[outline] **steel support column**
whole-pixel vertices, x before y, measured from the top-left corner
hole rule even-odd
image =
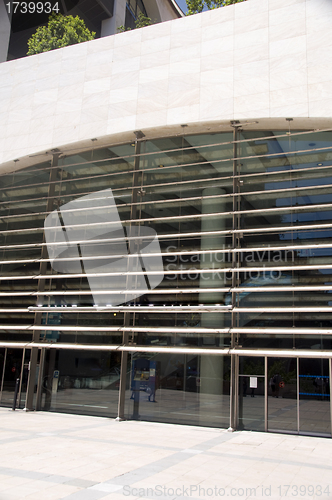
[[[38,348],[33,347],[31,351],[30,366],[27,387],[26,402],[25,411],[33,411],[34,409],[33,401],[34,395],[36,374],[36,370],[38,359]],[[52,160],[49,182],[48,197],[46,205],[46,214],[50,213],[54,207],[54,199],[56,183],[59,171],[58,166],[59,153],[54,153]],[[45,276],[47,269],[47,263],[48,253],[46,245],[44,244],[41,251],[40,275]],[[42,312],[35,311],[34,325],[39,327],[42,323]],[[44,292],[45,288],[45,279],[38,279],[38,292]],[[33,342],[40,342],[40,330],[33,330]],[[39,295],[37,300],[39,305],[43,305],[43,295]],[[38,384],[37,391],[40,394],[41,389]],[[45,243],[45,235],[42,242]],[[39,376],[37,380],[41,380]],[[38,405],[38,399],[37,401],[37,407]]]
[[[264,412],[265,418],[264,416],[265,424],[265,432],[269,431],[268,430],[268,381],[268,359],[266,355],[264,358],[264,363],[265,367],[264,372],[265,372],[264,389]]]
[[[234,251],[235,249],[239,247],[239,235],[236,231],[239,227],[239,206],[240,202],[238,194],[239,190],[238,169],[238,143],[238,133],[240,126],[238,122],[231,122],[233,129],[233,183],[232,222],[232,288],[231,295],[232,299],[231,322],[231,328],[233,329],[237,326],[238,320],[237,321],[238,314],[235,310],[237,303],[237,295],[235,291],[239,278],[237,269],[239,266],[239,253]],[[239,363],[239,357],[236,355],[231,355],[231,372],[230,395],[230,426],[229,430],[236,430],[238,423],[238,391]],[[231,348],[234,349],[238,344],[238,335],[233,332],[231,334]]]
[[[18,400],[17,405],[18,409],[20,407],[21,393],[22,387],[22,383],[24,370],[24,366],[25,354],[26,350],[27,349],[23,348],[22,361],[20,373],[20,382],[18,396]]]
[[[332,436],[332,404],[331,389],[331,385],[332,377],[331,379],[332,373],[332,360],[330,357],[329,360],[329,381],[330,399],[330,415],[331,433],[331,438]]]
[[[239,356],[236,354],[231,354],[231,366],[230,389],[230,426],[228,431],[232,432],[236,430],[238,426],[238,411],[239,377]]]
[[[299,435],[300,431],[300,414],[299,410],[300,400],[299,396],[300,388],[299,368],[299,359],[297,356],[297,432]]]
[[[41,410],[43,383],[44,376],[45,354],[45,348],[42,348],[40,354],[39,370],[38,377],[37,387],[36,402],[35,408],[37,412],[38,411]]]
[[[132,187],[132,200],[129,231],[127,232],[129,237],[131,234],[132,221],[137,219],[137,206],[138,192],[140,188],[139,181],[139,174],[141,147],[141,140],[144,136],[143,132],[137,131],[135,134],[135,154],[134,169]],[[120,381],[118,407],[118,415],[116,419],[117,421],[121,421],[125,419],[125,396],[127,379],[128,361],[128,351],[122,351],[121,355]],[[130,327],[131,312],[127,310],[124,314],[124,327]],[[127,346],[129,342],[129,332],[125,331],[123,333],[123,346]],[[131,289],[130,288],[129,280],[132,281],[132,276],[127,275],[127,290]],[[129,250],[131,254],[134,244],[130,239],[129,241]],[[128,259],[128,266],[132,265],[132,259]]]

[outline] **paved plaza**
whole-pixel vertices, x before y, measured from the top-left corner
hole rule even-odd
[[[0,408],[1,427],[0,450],[0,500],[23,499],[43,500],[64,499],[81,500],[110,499],[114,500],[159,498],[164,500],[221,498],[262,499],[296,498],[313,499],[332,499],[332,439],[301,436],[243,431],[232,433],[219,429],[134,421],[117,422],[113,419],[80,415],[39,412],[12,411],[7,408]]]

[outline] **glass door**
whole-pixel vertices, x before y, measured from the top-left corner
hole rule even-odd
[[[265,361],[263,357],[240,357],[239,362],[239,380],[238,403],[238,429],[260,431],[265,431]]]
[[[268,383],[267,398],[267,427],[269,431],[295,433],[307,435],[331,436],[331,416],[329,360],[325,359],[301,358],[271,358],[268,361],[267,378]]]
[[[16,379],[20,379],[21,374],[23,349],[15,349],[7,348],[5,355],[5,363],[4,367],[2,384],[1,399],[1,406],[12,406],[14,396]]]
[[[330,388],[329,363],[327,359],[307,359],[299,359],[299,430],[301,434],[331,436],[331,422],[330,399]]]
[[[298,433],[297,408],[297,358],[268,358],[268,370],[267,374],[268,380],[268,393],[267,397],[268,409],[268,431]]]
[[[21,365],[20,383],[20,387],[18,397],[18,401],[17,405],[20,409],[25,407],[26,397],[28,379],[29,371],[29,366],[31,351],[30,349],[24,349],[23,356],[24,361],[22,367]]]

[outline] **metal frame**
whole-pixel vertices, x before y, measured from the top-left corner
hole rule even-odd
[[[268,377],[268,358],[266,355],[264,358],[264,369],[265,373],[264,388],[264,406],[265,426],[265,432],[269,431],[268,430],[268,382],[269,384]]]
[[[289,132],[268,136],[263,136],[251,139],[243,139],[237,140],[238,144],[263,140],[273,140],[283,138],[289,138],[289,136],[303,136],[317,132],[331,132],[332,128],[314,128],[312,129],[293,132]],[[207,148],[225,145],[232,145],[233,141],[224,141],[206,145],[189,146],[182,148],[176,148],[162,151],[163,153],[167,153],[181,151],[185,151],[193,149]],[[134,153],[129,155],[125,155],[114,157],[105,158],[98,160],[93,160],[94,163],[98,163],[116,161],[135,157]],[[61,158],[66,158],[72,154],[76,154],[78,151],[74,147],[74,152],[71,154],[71,150],[61,153]],[[82,165],[86,162],[78,162],[74,163],[67,163],[65,167]],[[156,151],[144,153],[144,156],[156,155],[160,153],[160,150]],[[91,151],[91,147],[81,147],[79,152]],[[113,145],[116,146],[127,145],[128,141],[124,142],[120,142]],[[312,148],[308,151],[312,152],[321,150],[320,148]],[[249,158],[259,158],[265,155],[254,155]],[[228,130],[222,131],[232,133],[231,125]],[[36,169],[31,172],[37,172],[40,170]],[[172,137],[172,135],[168,135],[165,137]],[[178,165],[174,165],[175,168]],[[49,167],[50,170],[53,167]],[[155,168],[151,169],[155,171]],[[188,132],[189,136],[190,132]]]
[[[20,381],[17,399],[18,403],[17,404],[18,409],[20,405],[21,393],[22,381],[22,377],[24,366],[24,362],[26,346],[16,346],[16,344],[14,345],[9,345],[5,347],[4,363],[1,377],[0,394],[0,404],[1,404],[3,392],[4,381],[5,373],[7,358],[7,352],[8,348],[18,347],[20,349],[24,348],[23,349],[22,354],[22,358],[20,374]],[[0,345],[0,347],[4,347],[5,346]]]
[[[332,203],[321,203],[323,204],[309,205],[287,206],[282,206],[274,208],[243,210],[236,210],[236,214],[254,214],[258,212],[262,214],[290,212],[294,211],[299,212],[316,209],[327,209],[332,207]],[[179,200],[175,199],[168,199],[152,200],[148,202],[149,206],[156,205],[175,204],[173,203],[182,204],[191,201],[200,201],[202,197],[196,196],[194,197],[184,197]],[[48,215],[48,212],[37,212],[33,213],[26,213],[19,216],[23,218],[42,215],[44,216]],[[134,205],[140,206],[142,202],[137,202],[133,203],[124,204],[118,203],[117,208],[126,207],[130,207]],[[221,197],[225,197],[227,195],[207,195],[204,199],[217,199]],[[257,174],[242,174],[241,179],[254,175],[257,176],[266,175],[266,173],[261,173]],[[87,212],[91,210],[96,211],[100,210],[100,207],[88,207],[84,210]],[[229,212],[218,212],[215,214],[224,215],[232,215],[233,211]],[[12,215],[6,215],[1,218],[6,220],[17,217]],[[327,166],[323,167],[317,167],[315,171],[322,169],[331,169],[332,166]],[[217,180],[232,179],[233,175],[225,178],[218,177]],[[70,213],[78,212],[83,209],[71,209]],[[280,173],[278,172],[270,172],[269,177]],[[301,172],[307,169],[300,169],[295,172]],[[16,231],[21,232],[21,230],[8,230],[11,231]],[[40,227],[36,227],[35,230],[40,230]],[[68,212],[68,210],[64,210],[61,212]],[[0,262],[1,264],[9,261]],[[147,172],[146,168],[143,172]],[[29,228],[29,230],[33,230],[33,228]],[[105,209],[107,205],[102,208]]]
[[[220,230],[217,234],[239,234],[266,233],[280,231],[284,232],[297,230],[305,231],[309,229],[331,229],[332,223],[315,224],[286,226],[271,226],[267,227],[244,229],[246,228],[239,229],[235,228],[231,230]],[[212,214],[200,214],[176,216],[170,216],[140,219],[130,219],[122,221],[125,224],[129,225],[133,223],[154,222],[186,221],[197,220],[214,217],[223,216],[225,212],[216,212]],[[38,228],[19,229],[1,231],[7,235],[21,233],[34,233],[38,231],[43,232],[43,228],[37,227]],[[92,225],[106,227],[116,225],[118,222],[101,222]],[[19,247],[28,247],[32,245],[5,245],[0,246],[1,249],[9,249]],[[221,195],[219,196],[236,199],[237,195],[240,199],[241,193],[238,192],[233,194]],[[244,195],[257,195],[266,193],[266,191],[257,191],[249,193],[247,191]],[[67,227],[83,228],[87,227],[91,224],[78,224]],[[240,215],[239,210],[235,209],[234,211],[225,214],[233,214],[236,216]],[[55,242],[48,245],[59,246],[66,244],[61,242]],[[287,192],[287,189],[273,191],[272,189],[267,193],[282,192]],[[294,188],[295,192],[308,190],[308,188]],[[190,235],[190,233],[177,233],[176,237]],[[117,237],[111,240],[104,239],[99,241],[105,242],[110,241],[117,241]],[[171,235],[160,234],[160,238],[167,237],[168,239]],[[332,188],[332,184],[322,186],[325,188]],[[33,246],[46,246],[46,244],[39,243]],[[256,213],[259,214],[264,213],[264,211],[257,210]],[[201,234],[214,234],[215,232],[198,233]],[[314,185],[311,189],[317,189]],[[98,242],[97,238],[93,243]],[[238,181],[235,177],[233,181]]]
[[[35,409],[36,411],[41,410],[42,402],[42,393],[44,376],[45,358],[45,348],[41,348],[40,351],[39,370],[38,374],[37,389],[36,398]]]
[[[26,348],[28,349],[41,348],[65,350],[87,350],[140,352],[175,353],[191,354],[222,355],[231,355],[261,357],[268,356],[266,357],[301,358],[315,358],[332,359],[332,351],[320,350],[264,349],[255,349],[233,348],[229,347],[225,348],[203,348],[151,346],[123,345],[88,344],[66,343],[44,342],[14,342],[0,341],[0,347],[11,348]]]
[[[277,158],[284,155],[286,153],[274,153],[237,157],[235,156],[212,161],[215,163],[219,163],[232,162],[236,159],[248,160],[252,160],[264,158]],[[323,153],[331,150],[330,145],[329,147],[319,148],[313,148],[309,150],[288,151],[286,155],[291,156],[308,153]],[[162,151],[146,153],[144,156],[156,155],[161,153],[165,154],[177,151],[185,152],[187,150],[197,150],[201,147],[205,148],[209,146],[192,146],[191,147],[178,150]],[[198,180],[180,181],[176,184],[185,185],[189,183],[200,182],[208,182],[212,180],[220,180],[233,178],[232,176],[226,175],[228,176]],[[186,164],[182,166],[201,166],[210,162],[207,160],[202,162],[194,162]],[[109,173],[99,176],[102,177],[114,177],[123,175],[124,171],[117,173]],[[259,172],[257,173],[244,174],[243,177],[249,177],[266,175],[268,174]],[[129,156],[117,157],[116,160],[127,159],[125,158],[135,159],[135,155],[131,155]],[[113,193],[122,192],[129,188],[125,187],[123,188],[115,188]],[[156,186],[161,187],[174,185],[174,183],[161,183]],[[174,168],[178,168],[178,164],[164,167],[167,170]],[[282,175],[283,172],[289,172],[288,170],[281,172],[273,172],[269,175]],[[239,145],[243,142],[253,142],[246,140],[238,140],[235,144]],[[150,169],[146,169],[147,172],[159,170],[156,166]],[[96,176],[87,176],[83,178],[87,180],[96,178]],[[43,185],[42,183],[36,183],[29,186],[34,187]],[[329,166],[317,167],[318,170],[331,167]],[[64,184],[73,181],[73,179],[64,180]],[[105,159],[99,161],[108,162],[112,159]],[[216,144],[214,145],[209,145],[211,148],[222,144]],[[233,127],[240,127],[240,124],[234,124]],[[157,185],[146,185],[146,187],[154,187]],[[128,170],[126,173],[131,174],[133,170]],[[73,164],[73,166],[81,165],[84,163]],[[286,191],[295,189],[293,188],[287,188]],[[296,172],[302,172],[304,169],[300,169]],[[234,146],[234,142],[228,143]],[[98,163],[98,161],[92,161],[92,163]],[[37,198],[38,199],[45,199],[45,197]],[[0,192],[5,189],[1,187]],[[279,136],[272,136],[275,139]],[[63,195],[65,197],[71,195]],[[22,200],[26,202],[30,200]],[[257,138],[253,140],[260,140]]]
[[[264,357],[264,427],[268,431],[268,357],[295,357],[297,361],[297,424],[299,433],[299,358],[329,358],[329,371],[331,383],[332,351],[260,349],[242,349],[238,344],[240,334],[267,335],[313,335],[317,334],[332,335],[332,328],[239,328],[239,313],[331,312],[332,308],[327,307],[251,308],[239,307],[239,293],[248,292],[248,288],[239,286],[240,273],[249,271],[331,269],[332,265],[274,266],[241,267],[241,254],[246,252],[302,249],[307,248],[332,248],[332,244],[304,245],[281,245],[274,247],[241,248],[240,240],[243,234],[266,234],[277,231],[288,232],[331,228],[332,224],[316,224],[279,227],[241,228],[241,216],[247,214],[273,214],[313,210],[332,209],[332,204],[279,207],[262,210],[241,210],[241,181],[247,179],[261,179],[267,176],[276,179],[292,171],[257,172],[241,174],[239,161],[281,157],[284,153],[249,155],[239,156],[239,149],[242,143],[291,137],[289,133],[248,139],[239,139],[240,123],[232,121],[233,139],[229,141],[212,144],[177,148],[161,153],[188,152],[228,144],[230,151],[226,158],[214,160],[215,163],[232,165],[232,175],[202,179],[184,180],[177,183],[181,186],[195,186],[216,180],[231,180],[233,189],[231,193],[206,197],[232,200],[232,211],[213,213],[212,217],[228,216],[232,218],[232,230],[183,233],[172,233],[159,236],[160,240],[196,237],[204,235],[226,235],[232,238],[231,247],[218,250],[209,250],[162,252],[162,256],[201,255],[219,253],[232,255],[230,266],[212,270],[197,269],[198,274],[211,272],[232,273],[232,286],[208,289],[194,288],[150,290],[149,294],[163,295],[208,293],[217,291],[231,294],[232,306],[175,306],[155,307],[127,306],[99,308],[77,307],[37,307],[0,309],[0,312],[30,312],[34,314],[34,323],[27,325],[0,325],[0,329],[7,331],[33,332],[33,342],[0,342],[5,349],[4,365],[1,383],[1,398],[8,348],[23,348],[21,374],[20,395],[25,352],[31,348],[31,358],[27,396],[27,409],[33,409],[35,371],[38,358],[40,354],[40,366],[35,407],[40,410],[46,348],[54,354],[54,349],[63,350],[118,351],[122,353],[118,410],[118,420],[124,419],[124,410],[128,353],[148,352],[190,354],[231,357],[230,404],[230,430],[236,429],[238,422],[239,366],[240,356]],[[231,328],[184,328],[184,332],[196,334],[226,334],[231,336],[230,346],[226,348],[202,348],[139,346],[133,344],[129,337],[141,331],[155,333],[178,333],[180,328],[136,327],[131,325],[132,317],[138,313],[187,313],[188,310],[198,312],[222,312],[231,314]],[[134,154],[113,158],[104,158],[93,163],[134,160],[134,168],[127,169],[126,174],[132,175],[132,187],[114,188],[114,193],[118,195],[124,193],[129,203],[120,202],[119,207],[130,207],[130,218],[122,221],[129,226],[128,240],[130,245],[136,242],[130,235],[130,227],[146,222],[199,221],[212,214],[176,215],[153,218],[149,217],[141,218],[139,192],[142,187],[139,181],[141,173],[159,171],[159,166],[140,170],[140,162],[146,158],[154,158],[160,151],[147,152],[141,151],[144,135],[137,130]],[[39,263],[39,274],[31,276],[4,276],[3,280],[38,279],[38,290],[34,292],[11,292],[0,295],[13,296],[35,296],[41,305],[43,298],[51,296],[90,295],[91,291],[71,290],[45,290],[47,281],[86,276],[79,274],[47,275],[47,265],[49,261],[45,240],[42,244],[2,245],[0,249],[11,249],[40,248],[41,254],[39,259],[23,259],[15,261],[0,261],[5,265],[11,262]],[[46,325],[41,324],[42,313],[56,311],[70,313],[87,312],[91,313],[124,312],[123,327],[97,327]],[[98,345],[40,342],[40,332],[53,330],[95,335],[114,332],[122,334],[122,345]],[[58,164],[60,153],[55,151],[49,171],[48,196],[39,198],[46,201],[46,211],[38,213],[45,216],[52,210],[58,173],[61,168]],[[332,286],[314,286],[252,287],[249,292],[321,291],[332,290]],[[246,196],[271,196],[275,193],[289,193],[328,188],[332,185],[307,186],[245,192]],[[187,201],[202,200],[199,196],[179,198],[181,199],[154,200],[148,203],[152,205],[178,203],[182,208]],[[44,230],[39,227],[35,228],[5,230],[5,234],[24,234]],[[287,152],[287,156],[328,151],[331,147]],[[108,174],[86,176],[84,180],[98,178],[119,178],[124,171]],[[145,184],[158,188],[156,197],[160,197],[160,190],[168,186],[173,186],[175,182],[162,182],[158,184]],[[183,167],[209,165],[209,160],[182,164]],[[130,263],[126,275],[129,283],[139,273],[130,271]],[[315,168],[321,175],[332,167],[326,165]],[[184,274],[193,270],[173,270],[163,274]],[[290,134],[295,136],[305,136],[315,131],[305,131]],[[174,164],[164,167],[168,172],[179,166]],[[103,273],[103,276],[116,276],[124,273]],[[63,183],[81,180],[77,178],[65,179]],[[302,168],[296,170],[296,174],[307,171]],[[35,182],[28,187],[43,185]],[[332,402],[330,397],[331,419],[332,424]],[[113,223],[102,223],[107,227]],[[84,165],[84,162],[71,165]],[[11,215],[4,218],[16,217]]]
[[[144,327],[132,326],[110,327],[95,327],[73,326],[63,326],[59,329],[59,325],[32,325],[0,325],[0,329],[6,331],[22,331],[27,333],[31,331],[60,331],[65,334],[67,332],[77,332],[83,335],[90,335],[92,331],[97,337],[99,331],[101,333],[122,332],[133,333],[144,332],[164,334],[185,332],[195,334],[226,334],[230,336],[234,334],[275,335],[324,335],[328,336],[332,335],[332,329],[323,329],[281,328],[222,328],[218,329],[214,328],[157,327]],[[34,347],[37,343],[33,341],[27,343]],[[236,345],[228,348],[229,349],[236,348]],[[219,349],[215,348],[216,352]],[[130,314],[129,312],[124,314]]]
[[[128,353],[141,352],[151,352],[175,354],[218,355],[231,356],[230,402],[230,422],[229,431],[233,431],[238,428],[239,380],[239,364],[240,356],[245,356],[264,357],[264,375],[259,375],[264,377],[264,426],[266,433],[268,430],[268,358],[296,358],[297,372],[297,433],[300,434],[300,429],[299,368],[299,363],[301,358],[321,358],[329,360],[329,376],[331,382],[332,368],[332,351],[322,351],[302,350],[304,351],[268,349],[256,350],[233,348],[226,349],[196,348],[160,347],[120,345],[116,346],[108,345],[90,345],[68,344],[46,343],[0,342],[0,347],[5,347],[4,364],[1,383],[0,398],[1,403],[7,348],[23,348],[22,359],[22,367],[23,367],[26,348],[32,351],[40,351],[40,367],[38,381],[38,386],[36,400],[36,410],[41,410],[41,398],[44,358],[45,360],[46,349],[57,350],[121,351],[128,358]],[[124,396],[119,389],[118,420],[120,421],[124,419]],[[331,437],[332,435],[332,398],[330,398]]]
[[[237,355],[231,355],[231,365],[230,388],[230,424],[228,430],[232,432],[236,430],[238,426],[238,378],[239,380],[238,372],[239,360]]]
[[[24,367],[25,353],[26,349],[24,346],[22,356],[22,361],[20,375],[20,380],[18,396],[18,408],[20,407],[21,397],[22,382],[23,376]]]
[[[135,158],[132,191],[132,200],[133,204],[131,207],[131,217],[128,235],[130,240],[132,226],[137,216],[137,208],[136,204],[139,190],[140,188],[139,177],[141,173],[139,169],[140,164],[141,140],[144,136],[143,132],[138,131],[134,133],[136,137],[135,142]],[[121,354],[120,383],[119,391],[118,412],[117,420],[120,421],[125,419],[125,395],[127,379],[128,351],[123,350]],[[124,312],[123,346],[127,346],[129,342],[129,332],[135,331],[135,328],[129,328],[131,317],[131,312],[129,311]],[[132,278],[130,275],[131,260],[128,260],[127,284],[126,289],[130,289]],[[132,246],[136,243],[133,241],[129,242],[130,253],[132,253]]]
[[[329,359],[329,378],[330,396],[330,416],[331,434],[331,438],[332,436],[332,397],[331,392],[332,374],[332,360],[330,357]]]
[[[33,409],[34,392],[36,369],[38,357],[38,349],[33,348],[31,352],[30,366],[27,385],[26,402],[25,410],[29,411]],[[50,172],[48,196],[46,206],[46,211],[51,212],[54,207],[54,198],[57,178],[59,171],[58,167],[59,153],[55,153],[52,157],[52,167]],[[35,342],[40,340],[40,334],[42,319],[42,312],[35,311],[33,331],[33,341]],[[41,257],[42,261],[40,265],[39,273],[41,276],[46,274],[47,264],[44,259],[48,256],[46,244],[41,247]],[[43,295],[45,290],[46,280],[42,278],[38,278],[38,295]],[[41,304],[39,296],[37,299],[37,304]],[[37,397],[37,407],[39,407],[40,402]],[[39,386],[38,382],[37,389],[37,396],[38,394]],[[45,240],[45,234],[44,236],[44,242]]]
[[[325,244],[316,244],[310,245],[306,244],[300,245],[293,244],[289,245],[283,245],[266,247],[232,248],[226,248],[206,250],[200,250],[186,251],[180,250],[172,252],[161,252],[157,254],[151,253],[147,254],[141,252],[142,257],[158,255],[163,256],[179,256],[186,255],[184,256],[197,255],[211,255],[215,253],[221,254],[240,253],[249,253],[263,251],[268,251],[272,252],[277,251],[282,251],[310,249],[319,249],[332,248],[332,244],[327,243]],[[40,259],[20,259],[0,261],[1,265],[21,263],[19,264],[50,262],[50,258]],[[200,233],[204,235],[219,234],[218,230],[217,231],[204,232]],[[95,259],[103,259],[104,255],[99,257],[86,257],[86,260]],[[78,260],[74,257],[66,259],[61,259],[59,256],[58,261],[64,260],[68,261],[70,260],[75,261]],[[5,249],[12,248],[11,246],[1,246],[0,248]],[[185,233],[179,233],[178,236],[185,235]],[[17,248],[17,244],[13,247]],[[21,247],[25,247],[25,245],[21,245]],[[127,256],[131,259],[131,255]],[[35,247],[39,245],[36,243]],[[163,238],[166,235],[162,235]],[[46,245],[41,243],[40,245]]]
[[[239,230],[234,230],[235,233],[258,233],[275,232],[281,230],[284,232],[291,232],[295,230],[300,231],[304,231],[308,229],[331,229],[332,224],[311,224],[313,225],[301,226],[290,226],[274,227],[247,229]],[[182,236],[187,238],[205,235],[222,235],[220,234],[231,235],[234,231],[230,229],[231,230],[209,231],[203,232],[199,231],[184,233],[168,233],[159,235],[159,240],[168,239],[177,239]],[[33,248],[46,247],[46,243],[32,243],[28,244],[0,245],[0,249]],[[104,239],[100,240],[94,239],[95,243],[101,242],[104,243],[110,241],[120,241],[120,239],[115,238],[111,240]],[[244,252],[244,249],[233,250],[229,248],[229,252],[235,251]],[[255,247],[250,247],[249,251],[253,251]],[[148,237],[141,236],[142,241]],[[292,249],[293,245],[289,245],[288,249]],[[128,237],[127,240],[133,239],[136,239]],[[61,243],[56,243],[56,245],[61,245]],[[328,247],[328,244],[322,247]],[[272,249],[275,247],[266,247]],[[140,223],[140,220],[136,221]]]
[[[300,371],[299,366],[299,358],[297,358],[297,399],[297,432],[299,435],[300,431],[300,399],[299,395],[300,387],[300,380],[299,375]],[[331,357],[330,360],[331,362]]]

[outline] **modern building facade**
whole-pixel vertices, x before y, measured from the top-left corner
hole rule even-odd
[[[2,127],[1,152],[1,311],[0,342],[2,357],[1,405],[12,405],[15,379],[19,378],[20,407],[106,416],[229,428],[331,436],[331,408],[330,389],[332,352],[331,271],[332,70],[331,2],[322,0],[286,1],[250,0],[243,3],[54,51],[0,65]],[[64,240],[54,239],[55,254],[51,252],[44,226],[46,216],[58,212]],[[114,207],[105,205],[105,192],[111,188],[125,236],[113,236]],[[148,252],[146,235],[153,230],[157,234],[160,247]],[[127,253],[142,257],[136,268],[129,256],[126,270],[116,264]],[[146,258],[162,258],[163,270],[149,268]],[[64,265],[61,273],[53,263],[54,254]],[[126,300],[126,293],[140,290],[137,297]],[[124,278],[122,290],[113,284]],[[123,304],[113,300],[122,292]],[[156,275],[161,283],[150,286]]]

